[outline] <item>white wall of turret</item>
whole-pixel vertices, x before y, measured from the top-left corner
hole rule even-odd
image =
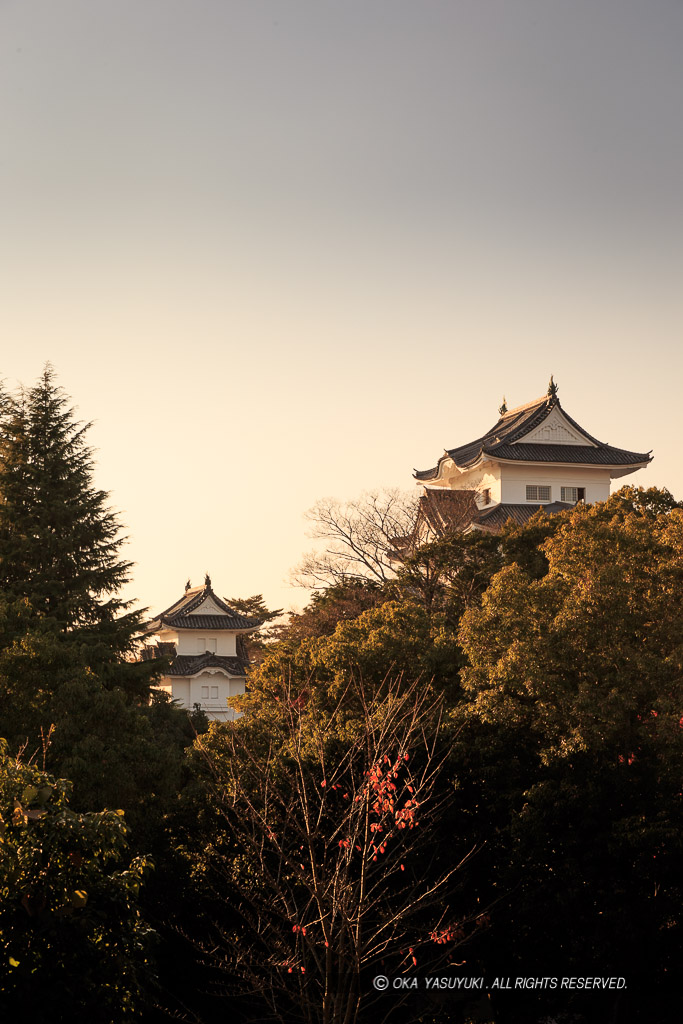
[[[447,475],[447,484],[450,489],[459,490],[474,490],[478,492],[477,504],[481,509],[491,504],[498,504],[501,500],[501,470],[498,464],[488,463],[483,466],[461,473],[457,472]],[[485,492],[489,490],[489,499],[487,502]]]
[[[541,463],[533,465],[523,465],[503,464],[502,473],[501,502],[515,504],[535,503],[527,498],[527,485],[550,487],[550,502],[562,501],[562,488],[583,488],[585,492],[585,502],[590,503],[604,501],[610,496],[610,468],[593,468],[545,466]]]
[[[163,630],[158,635],[159,641],[175,643],[177,655],[194,656],[208,652],[227,657],[233,657],[237,656],[236,643],[236,633],[224,630],[215,631],[205,630]]]
[[[172,677],[172,685],[167,677],[164,688],[171,692],[171,685],[173,698],[179,702],[180,706],[190,710],[198,703],[212,721],[231,721],[238,717],[237,713],[227,705],[228,698],[245,693],[245,679],[240,677],[229,677],[220,670],[206,670],[197,676],[189,678]]]

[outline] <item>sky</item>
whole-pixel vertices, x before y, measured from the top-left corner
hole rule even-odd
[[[543,394],[553,373],[565,408],[590,433],[616,446],[655,453],[651,467],[623,481],[668,487],[683,498],[677,412],[682,393],[683,263],[683,4],[675,0],[165,0],[0,0],[0,375],[9,387],[33,382],[49,359],[98,450],[97,484],[109,491],[129,539],[124,554],[136,563],[128,596],[158,612],[209,571],[219,596],[264,595],[270,607],[300,608],[307,594],[287,583],[290,571],[311,546],[303,513],[320,497],[349,498],[385,486],[413,489],[412,469],[433,466],[441,452],[482,434],[494,423],[504,394],[509,408]]]

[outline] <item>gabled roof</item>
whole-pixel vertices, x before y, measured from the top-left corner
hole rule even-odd
[[[161,614],[146,627],[149,633],[157,632],[164,627],[175,629],[186,629],[246,631],[258,628],[261,624],[260,620],[239,615],[215,594],[212,589],[210,577],[207,575],[203,586],[193,588],[187,585],[183,596]],[[222,614],[193,614],[208,599]]]
[[[475,440],[444,452],[434,468],[414,472],[415,480],[426,481],[437,479],[442,461],[450,458],[460,470],[469,469],[487,457],[494,460],[624,467],[646,466],[652,459],[651,453],[634,452],[613,447],[598,440],[572,419],[562,407],[555,386],[551,385],[548,394],[527,404],[505,412],[488,432]],[[563,417],[584,440],[584,444],[552,444],[518,443],[539,428],[554,410],[559,410]]]
[[[402,557],[411,552],[422,541],[423,526],[427,527],[430,534],[440,539],[450,533],[464,531],[472,521],[477,512],[477,491],[464,489],[459,490],[424,488],[424,492],[419,499],[415,524],[411,533],[401,537],[392,537],[390,542],[395,551]]]
[[[477,509],[477,500],[478,492],[474,490],[453,490],[426,488],[418,503],[418,525],[421,517],[438,536],[442,536],[449,532],[462,530],[466,524],[470,522]]]

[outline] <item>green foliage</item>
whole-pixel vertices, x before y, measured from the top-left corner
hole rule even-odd
[[[0,931],[4,963],[0,975],[0,1005],[8,1018],[48,1024],[56,1020],[79,1019],[84,1014],[97,1024],[114,1024],[135,1015],[141,1003],[141,978],[148,970],[149,947],[154,936],[142,920],[137,906],[140,887],[149,863],[142,857],[127,858],[126,828],[121,810],[78,814],[69,809],[70,783],[8,757],[5,746],[0,747]]]
[[[118,558],[123,540],[116,515],[106,506],[107,494],[93,486],[93,457],[85,439],[89,425],[78,424],[61,388],[55,382],[53,370],[48,366],[34,387],[15,395],[3,394],[0,412],[0,592],[10,604],[22,600],[36,619],[52,622],[61,635],[87,646],[91,663],[111,685],[112,677],[132,695],[145,695],[149,676],[149,668],[128,666],[121,672],[122,657],[134,651],[134,636],[140,627],[140,614],[115,595],[128,580],[131,564]]]
[[[499,900],[488,957],[499,948],[514,948],[520,965],[538,971],[552,955],[568,969],[599,963],[606,973],[647,974],[652,985],[665,983],[681,953],[679,860],[683,852],[681,801],[683,730],[683,636],[681,632],[683,587],[683,511],[665,494],[625,489],[598,506],[579,506],[557,518],[542,547],[548,570],[539,577],[531,563],[506,565],[493,579],[480,606],[467,610],[459,634],[470,664],[462,674],[467,703],[454,714],[465,727],[455,748],[463,809],[479,841],[487,840],[492,883],[480,890]]]
[[[283,609],[269,610],[262,595],[258,594],[245,599],[235,598],[225,600],[227,604],[239,614],[259,621],[262,625],[258,630],[238,637],[238,655],[240,646],[248,662],[252,663],[261,661],[268,644],[280,628],[275,624],[283,614]]]
[[[456,626],[465,609],[478,602],[493,576],[500,568],[503,563],[499,538],[493,535],[474,531],[470,534],[452,533],[443,538],[424,545],[413,555],[406,559],[398,573],[398,591],[414,600],[419,599],[428,612],[441,611],[447,615],[450,624]]]
[[[182,749],[195,737],[186,715],[157,697],[150,706],[132,705],[123,689],[106,687],[89,665],[90,655],[87,645],[68,642],[49,622],[38,622],[0,651],[0,724],[13,749],[25,747],[30,755],[42,751],[45,737],[51,736],[46,751],[47,766],[73,780],[79,809],[118,806],[128,810],[134,823],[144,822],[151,807],[171,798],[180,779]]]
[[[15,750],[42,751],[47,735],[51,737],[45,752],[47,767],[73,780],[78,808],[85,810],[112,805],[129,809],[140,824],[151,808],[171,796],[179,780],[181,751],[194,735],[185,715],[171,707],[149,706],[150,686],[159,664],[135,661],[136,637],[141,627],[141,615],[116,595],[129,576],[130,564],[118,558],[122,541],[116,516],[107,506],[107,494],[93,486],[93,457],[85,439],[88,427],[77,423],[72,410],[49,365],[35,386],[12,396],[3,392],[0,407],[0,730]]]
[[[227,604],[241,615],[259,620],[265,625],[274,622],[283,615],[283,609],[270,610],[266,605],[262,594],[257,594],[245,599],[237,598],[225,598]]]
[[[347,689],[350,678],[363,679],[366,691],[379,690],[386,678],[420,679],[425,686],[433,685],[450,699],[457,700],[459,668],[462,662],[457,639],[442,615],[429,615],[421,605],[406,602],[387,601],[347,621],[338,621],[332,634],[296,640],[290,639],[271,648],[260,666],[251,675],[247,694],[230,701],[235,708],[265,721],[269,720],[277,704],[282,702],[327,712]],[[358,703],[350,693],[345,703],[344,714],[351,722],[361,710]]]
[[[505,568],[494,578],[481,607],[470,610],[463,621],[462,639],[473,666],[465,673],[465,685],[474,696],[473,711],[484,721],[503,721],[526,725],[539,742],[541,755],[546,761],[600,745],[629,756],[635,737],[654,708],[663,718],[676,715],[680,699],[679,625],[683,513],[679,510],[655,519],[608,505],[579,506],[543,546],[550,568],[543,578],[534,581],[516,564]]]
[[[280,639],[296,643],[304,639],[332,635],[339,622],[355,619],[363,612],[381,605],[388,598],[385,589],[377,581],[349,577],[322,590],[314,591],[308,606],[300,613],[291,615],[288,624],[282,628],[278,635]]]

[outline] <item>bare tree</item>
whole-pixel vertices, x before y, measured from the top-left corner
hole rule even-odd
[[[232,856],[223,856],[218,866],[232,889],[238,888],[237,908],[243,924],[221,932],[210,950],[212,966],[225,971],[231,982],[267,1000],[269,1019],[310,1024],[354,1024],[374,1006],[374,1020],[384,1020],[384,1009],[366,976],[408,973],[418,966],[430,971],[442,967],[485,915],[458,915],[454,910],[455,874],[472,851],[458,858],[447,844],[435,843],[433,832],[447,800],[441,778],[443,762],[438,748],[442,705],[422,682],[407,685],[400,680],[386,681],[375,694],[356,680],[326,716],[308,712],[306,692],[297,697],[283,689],[277,718],[267,723],[272,740],[266,751],[255,742],[246,722],[232,724],[199,740],[213,779],[213,800],[233,841]]]
[[[395,539],[411,534],[414,529],[418,510],[419,495],[391,489],[365,493],[356,499],[344,502],[329,498],[318,501],[306,514],[307,520],[313,524],[310,536],[325,542],[323,548],[307,555],[293,573],[294,580],[300,585],[314,588],[342,583],[350,579],[368,579],[383,582],[394,576],[393,560]]]

